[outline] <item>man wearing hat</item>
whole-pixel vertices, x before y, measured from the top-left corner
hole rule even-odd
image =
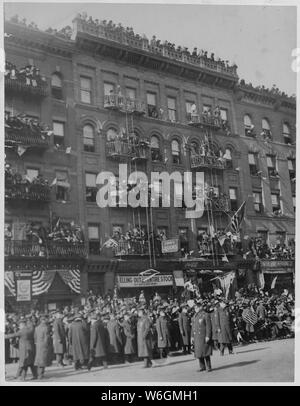
[[[183,345],[183,354],[190,354],[191,352],[191,323],[190,318],[188,314],[188,307],[184,304],[178,318],[179,327]]]
[[[109,351],[112,358],[113,362],[119,362],[121,357],[123,345],[121,333],[119,324],[117,320],[116,319],[116,314],[114,313],[110,313],[109,318],[110,316],[110,319],[107,323],[107,328],[109,335],[110,346],[109,347]]]
[[[217,299],[215,299],[212,303],[208,304],[207,309],[207,311],[210,317],[212,326],[212,335],[213,347],[216,351],[217,350],[219,346],[218,337],[217,324],[218,326],[218,314],[219,300]]]
[[[127,363],[131,362],[132,358],[136,353],[136,347],[134,327],[129,313],[125,313],[124,316],[124,320],[121,324],[125,337],[124,354],[125,358],[125,362]]]
[[[93,313],[90,317],[91,322],[90,345],[90,358],[88,364],[88,370],[90,370],[95,362],[99,364],[101,360],[105,370],[107,367],[107,358],[109,346],[109,339],[108,332],[103,323],[101,317],[99,313]]]
[[[159,313],[159,316],[156,321],[157,340],[157,344],[160,354],[160,358],[163,358],[163,354],[164,352],[167,357],[168,355],[169,349],[171,345],[170,330],[170,323],[166,316],[165,310],[161,309]]]
[[[81,369],[87,362],[89,358],[89,333],[87,323],[83,321],[82,316],[78,313],[74,315],[74,319],[69,329],[69,343],[72,349],[72,353],[74,364],[75,370]]]
[[[42,379],[44,377],[45,367],[50,366],[52,361],[51,357],[52,355],[52,340],[50,334],[50,327],[48,323],[48,319],[47,316],[40,316],[40,324],[35,328],[34,339],[36,347],[36,351],[34,364],[37,368],[38,379]]]
[[[53,341],[54,353],[55,353],[58,366],[66,366],[63,362],[63,358],[64,354],[66,351],[66,334],[64,325],[63,320],[63,315],[61,311],[57,311],[54,316],[55,316],[55,318],[53,324]]]
[[[232,340],[232,335],[233,325],[231,315],[228,308],[228,302],[224,299],[220,302],[220,306],[218,310],[218,318],[216,318],[216,323],[218,335],[218,341],[220,344],[220,353],[223,357],[226,345],[229,351],[229,354],[233,354]]]
[[[23,381],[25,381],[28,367],[31,369],[32,375],[32,380],[37,378],[36,374],[36,370],[34,366],[34,356],[35,352],[34,339],[34,327],[27,327],[25,320],[21,320],[19,323],[19,329],[17,332],[5,335],[5,338],[8,339],[18,337],[19,339],[18,345],[19,351],[19,363],[18,370],[16,376],[17,380],[20,376]]]
[[[151,323],[150,319],[146,314],[145,307],[140,307],[138,311],[138,317],[139,317],[137,325],[137,333],[138,353],[138,357],[143,358],[144,360],[144,368],[152,367],[151,357],[152,359],[152,344]]]
[[[195,358],[199,359],[200,368],[199,372],[207,370],[207,372],[211,372],[211,362],[210,357],[212,354],[212,347],[211,343],[212,333],[212,329],[210,316],[205,312],[203,304],[199,300],[195,305],[195,314],[192,321],[192,339],[194,343],[194,352]]]

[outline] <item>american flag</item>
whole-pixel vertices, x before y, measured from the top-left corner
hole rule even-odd
[[[78,269],[73,269],[71,270],[58,270],[59,274],[63,280],[74,292],[79,294],[80,292],[80,270]]]
[[[247,308],[243,311],[242,316],[243,320],[247,323],[254,325],[257,323],[258,319],[258,318],[255,312],[250,308]]]
[[[231,227],[235,233],[238,233],[242,222],[244,218],[245,212],[246,201],[245,200],[242,204],[232,217],[231,220],[231,224],[230,222]]]
[[[111,238],[105,242],[103,246],[109,248],[117,248],[118,246],[118,245],[117,241],[112,238]]]

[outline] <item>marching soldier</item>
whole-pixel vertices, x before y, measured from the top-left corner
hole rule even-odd
[[[227,345],[229,352],[229,354],[233,354],[233,350],[232,343],[233,340],[232,335],[232,320],[231,315],[228,308],[228,302],[223,299],[220,304],[218,311],[217,328],[218,336],[218,340],[220,344],[220,353],[223,357],[225,348]]]
[[[181,314],[180,312],[178,321],[183,345],[183,354],[190,354],[191,352],[191,323],[190,319],[188,315],[188,310],[187,306],[183,306],[182,309]]]
[[[194,352],[195,358],[199,359],[200,368],[199,372],[204,371],[211,372],[211,361],[210,357],[212,354],[212,347],[211,343],[212,333],[212,329],[210,316],[204,311],[204,306],[199,302],[195,304],[195,314],[192,321],[192,339],[194,343]]]
[[[35,328],[34,339],[36,347],[36,351],[34,364],[37,368],[37,374],[38,379],[42,379],[44,377],[45,367],[49,366],[51,365],[52,347],[52,340],[50,334],[50,327],[48,323],[47,317],[43,316],[40,319],[40,324]]]
[[[95,362],[99,363],[101,360],[105,370],[107,368],[107,357],[109,345],[109,339],[108,332],[101,320],[100,313],[91,315],[91,322],[90,345],[90,358],[88,364],[88,370],[91,369]]]
[[[138,356],[144,359],[144,368],[148,368],[152,366],[152,360],[151,362],[152,354],[152,346],[151,327],[151,323],[150,319],[146,314],[144,308],[140,308],[138,312],[139,320],[138,318],[137,329],[138,355]]]
[[[124,353],[125,357],[125,362],[128,363],[132,360],[132,358],[136,352],[136,349],[135,336],[133,324],[128,313],[124,315],[124,320],[122,324],[123,330],[125,337]]]
[[[66,334],[64,324],[62,318],[63,318],[63,314],[59,311],[55,314],[55,319],[53,323],[53,342],[54,352],[56,356],[56,360],[58,365],[61,366],[65,366],[64,362],[63,361],[63,357],[66,351]]]
[[[109,334],[109,338],[110,342],[109,351],[111,354],[114,362],[116,362],[120,360],[120,356],[122,351],[122,338],[120,329],[119,324],[114,313],[110,313],[110,319],[107,323],[107,329]]]
[[[170,331],[169,322],[164,311],[160,310],[159,316],[156,322],[157,338],[157,344],[160,354],[160,358],[164,358],[163,357],[164,352],[167,358],[169,350],[169,349],[171,345],[170,336]]]
[[[81,369],[87,362],[89,358],[89,339],[87,327],[87,323],[83,320],[80,314],[76,314],[72,323],[69,329],[69,344],[72,348],[72,353],[74,364],[75,370]]]

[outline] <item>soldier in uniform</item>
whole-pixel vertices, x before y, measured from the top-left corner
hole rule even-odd
[[[191,352],[191,323],[190,318],[188,314],[188,310],[187,306],[184,305],[180,314],[179,315],[178,321],[183,345],[183,354],[190,354]]]
[[[55,314],[55,319],[53,323],[53,342],[54,352],[56,356],[56,360],[58,365],[61,366],[66,366],[63,362],[63,357],[66,351],[66,334],[64,324],[62,318],[63,318],[63,314],[59,311]]]
[[[91,316],[91,321],[90,344],[90,358],[88,364],[88,370],[90,370],[95,363],[99,364],[101,360],[105,370],[107,368],[107,358],[109,346],[109,339],[108,332],[103,323],[101,317],[99,313],[93,313]]]
[[[165,310],[160,310],[159,315],[159,316],[156,321],[157,339],[157,344],[160,354],[160,358],[163,358],[164,352],[167,357],[168,355],[169,349],[171,345],[170,334],[170,324],[168,320],[164,311]]]
[[[219,315],[218,311],[219,307],[219,300],[215,299],[214,304],[210,306],[209,310],[209,314],[211,319],[212,328],[212,332],[213,348],[217,350],[219,346],[218,337],[218,331],[219,321]]]
[[[86,364],[89,358],[89,337],[87,328],[87,324],[82,318],[80,314],[76,314],[72,323],[69,329],[69,344],[71,347],[75,370],[81,369],[84,364]]]
[[[110,313],[110,319],[107,323],[107,329],[109,334],[109,338],[110,342],[109,351],[111,355],[114,362],[120,361],[120,357],[122,352],[122,338],[119,324],[114,313]]]
[[[45,367],[50,366],[52,361],[51,359],[52,353],[52,341],[50,333],[50,327],[48,323],[48,320],[46,316],[41,316],[40,320],[40,324],[35,328],[34,339],[36,347],[36,351],[34,364],[37,368],[38,379],[42,379],[44,377]]]
[[[218,340],[220,344],[220,353],[223,357],[225,348],[227,345],[229,352],[229,354],[233,354],[232,340],[232,320],[231,315],[228,308],[228,302],[224,300],[220,301],[220,306],[218,310],[217,328],[218,336]]]
[[[21,320],[19,323],[19,329],[17,332],[5,335],[7,339],[18,337],[19,339],[18,346],[19,344],[19,363],[18,370],[16,376],[17,380],[20,376],[23,381],[25,381],[28,367],[31,369],[32,375],[32,379],[37,379],[36,372],[34,365],[34,356],[35,352],[34,341],[34,326],[27,326],[25,320]]]
[[[139,308],[138,315],[137,332],[138,354],[138,356],[144,359],[144,368],[152,367],[151,357],[152,359],[152,346],[151,327],[151,323],[150,318],[146,315],[145,308]]]
[[[210,357],[212,354],[212,343],[211,345],[212,333],[211,319],[204,309],[204,305],[200,302],[195,303],[195,314],[192,321],[192,340],[194,343],[194,352],[195,358],[199,359],[200,368],[199,372],[204,371],[211,372],[211,361]]]
[[[123,330],[125,337],[124,354],[125,358],[125,362],[127,363],[131,362],[132,358],[136,352],[136,347],[135,336],[134,327],[129,314],[125,313],[127,314],[124,314],[124,320],[122,324]]]

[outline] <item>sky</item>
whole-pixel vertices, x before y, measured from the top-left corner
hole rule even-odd
[[[102,20],[106,19],[127,26],[133,27],[136,34],[146,34],[149,39],[154,35],[163,41],[167,40],[177,45],[186,46],[191,50],[195,47],[215,53],[215,57],[220,57],[238,65],[238,76],[255,85],[264,85],[269,88],[274,84],[290,95],[296,93],[296,74],[291,70],[292,59],[291,52],[297,46],[296,37],[296,7],[290,6],[244,6],[172,4],[141,4],[75,3],[24,3],[6,2],[5,7],[5,19],[17,14],[22,18],[26,18],[28,23],[34,21],[42,30],[50,27],[59,29],[67,25],[72,25],[72,20],[78,12],[87,12],[88,16]]]

